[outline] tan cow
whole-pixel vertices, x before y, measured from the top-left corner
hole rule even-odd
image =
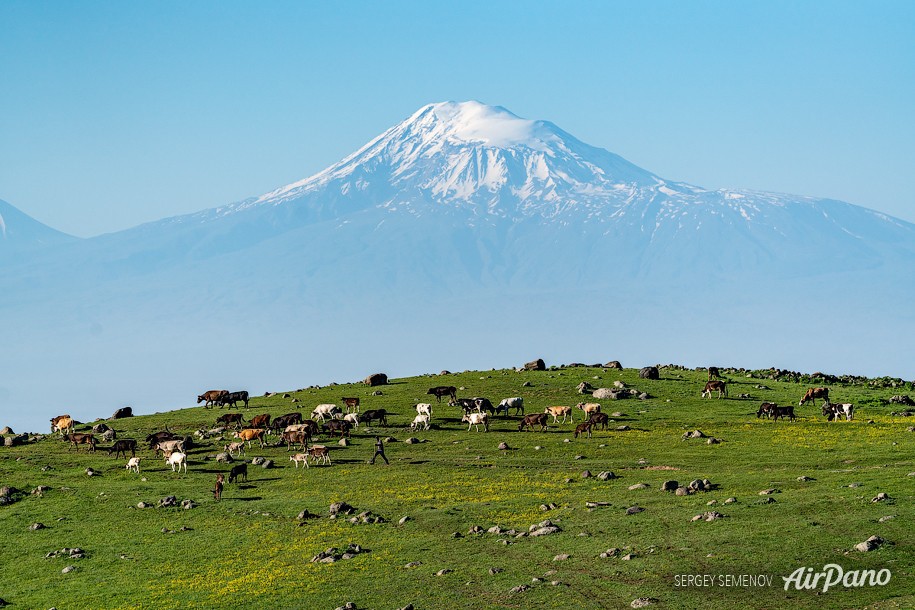
[[[566,406],[550,406],[545,409],[544,413],[553,417],[553,423],[558,424],[558,418],[560,415],[563,419],[562,423],[566,423],[567,419],[572,419],[572,407]]]
[[[576,408],[583,410],[585,415],[585,420],[589,419],[591,415],[601,412],[601,405],[598,403],[578,403]]]
[[[74,421],[70,415],[62,415],[54,417],[50,420],[51,424],[51,433],[59,432],[63,435],[72,432],[74,428]]]
[[[254,429],[248,428],[234,433],[234,438],[237,438],[244,442],[247,442],[249,449],[252,441],[256,439],[260,442],[260,446],[264,448],[264,437],[266,430],[264,429]]]

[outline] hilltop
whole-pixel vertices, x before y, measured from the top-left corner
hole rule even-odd
[[[230,437],[209,436],[222,409],[195,407],[107,422],[121,438],[142,438],[165,427],[193,437],[188,474],[175,474],[143,447],[140,475],[126,472],[123,459],[68,449],[51,435],[25,445],[0,449],[0,486],[11,486],[13,502],[0,508],[7,537],[0,556],[7,567],[0,597],[17,607],[90,605],[95,608],[197,606],[336,608],[351,600],[360,608],[537,608],[626,607],[637,598],[653,598],[658,608],[754,607],[847,608],[888,600],[900,606],[913,603],[908,581],[915,566],[909,522],[912,517],[912,428],[889,398],[914,391],[910,381],[848,377],[828,379],[833,400],[856,403],[856,419],[827,423],[816,406],[799,407],[797,422],[773,422],[754,415],[761,400],[794,405],[812,378],[775,371],[722,370],[729,383],[729,399],[700,399],[707,373],[673,366],[661,368],[659,380],[640,379],[637,370],[572,366],[543,371],[489,370],[391,379],[390,385],[338,384],[294,390],[254,398],[244,416],[310,411],[316,405],[358,395],[362,409],[387,409],[390,427],[358,428],[346,448],[324,435],[319,441],[329,447],[333,465],[295,469],[284,446],[253,447],[239,458],[248,463],[249,481],[227,486],[219,504],[209,494],[216,474],[231,467],[214,460]],[[580,382],[607,388],[618,382],[649,397],[599,401],[613,421],[590,438],[573,436],[573,423],[550,425],[547,432],[517,432],[518,417],[494,419],[489,433],[467,431],[458,409],[433,401],[433,429],[413,432],[406,428],[430,386],[455,385],[459,396],[523,397],[527,413],[588,398],[575,391]],[[892,580],[883,587],[831,588],[827,594],[782,589],[782,579],[803,565],[818,570],[828,562],[850,570],[891,568]],[[771,574],[775,584],[764,588],[676,587],[675,574]],[[662,484],[675,479],[680,486],[707,479],[711,489],[680,495],[661,491]],[[378,435],[385,439],[390,466],[366,464]],[[853,548],[874,534],[886,541],[876,551],[860,552]],[[546,520],[559,530],[544,536],[520,536]],[[330,520],[330,506],[342,501],[356,512]],[[723,516],[710,522],[692,518],[714,512]],[[254,465],[255,458],[273,460],[269,469]],[[175,507],[155,506],[174,495]],[[82,557],[58,552],[79,547]]]

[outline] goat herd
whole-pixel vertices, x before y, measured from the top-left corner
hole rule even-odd
[[[289,457],[297,469],[301,463],[307,469],[310,461],[331,465],[328,446],[311,443],[320,436],[349,438],[352,430],[367,424],[389,425],[385,408],[360,411],[361,402],[359,397],[343,397],[340,403],[317,404],[307,420],[298,411],[274,417],[266,413],[252,417],[246,423],[242,413],[225,413],[216,418],[214,429],[194,432],[199,440],[223,436],[231,428],[233,441],[224,446],[225,462],[239,456],[256,441],[262,447],[267,446],[268,435],[275,435],[274,448],[285,443],[287,452],[297,447],[299,452]],[[443,398],[449,398],[448,406],[460,408],[462,423],[468,423],[468,429],[489,431],[491,421],[500,415],[506,419],[512,414],[520,417],[516,430],[547,431],[549,424],[558,425],[574,421],[576,412],[581,411],[583,421],[575,426],[574,437],[591,436],[594,429],[606,430],[610,419],[598,402],[581,402],[574,406],[547,406],[543,412],[525,414],[523,397],[516,396],[503,399],[496,406],[486,397],[458,398],[455,386],[439,386],[428,389],[427,394],[435,397],[440,407]],[[131,453],[125,469],[139,474],[141,458],[136,456],[137,441],[133,439],[116,439],[116,432],[103,424],[94,425],[91,433],[74,432],[76,422],[67,414],[51,419],[51,433],[59,432],[72,448],[85,444],[90,452],[96,450],[95,434],[101,434],[103,440],[112,443],[107,454],[127,458],[127,451]],[[148,435],[145,440],[155,457],[161,456],[174,472],[187,471],[188,451],[194,444],[194,437],[174,434],[167,429]],[[828,388],[809,388],[799,402],[799,406],[822,398],[822,413],[830,421],[842,418],[851,422],[855,407],[848,403],[830,403]],[[212,390],[198,396],[198,403],[205,402],[205,406],[232,406],[240,402],[248,406],[248,393]],[[795,420],[794,407],[763,402],[756,413],[758,418]],[[432,425],[433,403],[414,404],[416,414],[409,426],[412,431],[430,429]],[[700,395],[705,398],[717,391],[719,398],[728,396],[726,381],[710,379]],[[228,475],[229,482],[247,478],[247,464],[241,463],[232,467]],[[115,412],[114,419],[133,416],[129,406]],[[225,477],[219,474],[214,494],[219,499]]]

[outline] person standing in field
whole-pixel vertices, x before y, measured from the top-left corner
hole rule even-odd
[[[389,465],[389,461],[385,455],[384,450],[383,442],[377,435],[375,438],[375,452],[369,464],[374,464],[376,458],[380,456],[384,460],[385,464]]]

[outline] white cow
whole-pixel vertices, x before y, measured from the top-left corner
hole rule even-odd
[[[488,421],[489,423],[488,413],[478,413],[470,412],[472,413],[467,413],[463,416],[461,422],[469,422],[468,431],[470,431],[471,427],[476,427],[476,430],[479,431],[479,425],[483,425],[484,431],[488,432]]]
[[[422,415],[423,414],[427,415],[431,418],[432,405],[429,403],[418,403],[415,408],[418,415]]]
[[[176,471],[176,466],[179,473],[183,464],[185,473],[187,473],[187,458],[186,454],[178,451],[175,451],[169,455],[166,459],[167,464],[171,465],[173,472]]]
[[[358,413],[352,412],[354,413],[348,413],[344,415],[343,420],[349,422],[353,428],[358,428],[359,424],[359,418]]]
[[[133,457],[129,459],[129,460],[125,468],[128,470],[132,470],[139,474],[139,464],[141,458],[137,457]]]
[[[838,420],[841,415],[848,421],[853,421],[854,405],[851,403],[827,403],[824,404],[823,409],[824,414],[831,412],[833,419]]]
[[[523,397],[512,397],[501,400],[495,412],[502,411],[508,416],[508,409],[515,409],[517,415],[524,415],[523,401]]]
[[[328,418],[333,419],[335,413],[342,412],[338,405],[326,403],[328,404],[318,404],[311,414],[311,419],[316,420],[320,419],[323,423]]]
[[[430,416],[427,414],[417,414],[410,426],[412,430],[416,430],[417,428],[421,427],[425,430],[429,430],[430,426]]]
[[[245,447],[245,442],[234,442],[229,444],[225,445],[224,449],[230,456],[234,453],[239,456],[244,451],[246,454]]]

